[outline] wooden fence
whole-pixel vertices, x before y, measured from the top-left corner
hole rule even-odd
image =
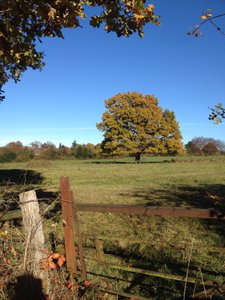
[[[62,214],[64,229],[65,248],[67,268],[72,274],[77,274],[78,270],[75,254],[75,240],[77,241],[79,254],[79,268],[82,276],[87,277],[87,272],[85,262],[85,256],[82,244],[82,239],[87,238],[92,238],[95,246],[97,263],[103,266],[116,270],[120,270],[135,273],[158,277],[170,280],[183,281],[192,283],[196,283],[196,278],[191,278],[189,277],[170,274],[165,274],[153,271],[119,265],[113,265],[107,262],[104,252],[104,241],[108,237],[103,237],[82,235],[80,231],[78,216],[77,212],[99,212],[104,213],[131,214],[149,216],[193,218],[210,219],[225,220],[225,213],[214,209],[202,209],[170,207],[161,207],[129,205],[116,205],[94,204],[81,204],[77,203],[70,188],[69,179],[68,177],[61,177],[60,182],[61,201],[62,209]],[[20,209],[15,211],[7,212],[0,215],[0,221],[3,221],[22,217]],[[135,299],[143,300],[147,298],[109,289],[103,289],[104,291],[112,294]],[[204,281],[204,285],[218,288],[218,283],[209,279],[208,281]],[[209,248],[208,251],[217,252],[224,252],[224,248]],[[100,276],[102,274],[96,274]]]
[[[74,214],[73,218],[75,221],[75,227],[79,229],[79,223],[77,215],[77,211],[84,212],[98,212],[105,213],[130,214],[150,216],[173,217],[192,218],[225,220],[225,215],[223,212],[213,209],[199,209],[185,208],[163,207],[142,206],[132,205],[114,205],[92,204],[77,204],[72,195],[73,201],[71,208],[73,207]],[[92,238],[94,242],[96,253],[96,259],[98,264],[107,268],[140,274],[144,275],[157,277],[165,279],[192,283],[195,284],[197,283],[205,286],[214,287],[218,290],[219,283],[212,280],[203,281],[197,280],[186,275],[182,276],[170,274],[166,274],[154,271],[131,267],[130,266],[118,265],[108,263],[104,251],[104,240],[107,240],[107,237],[81,235],[80,231],[75,230],[75,236],[77,233],[78,244],[78,248],[82,255],[80,256],[84,259],[81,238]],[[103,289],[104,291],[112,294],[130,298],[142,300],[147,299],[143,297],[109,289]],[[69,179],[64,177],[60,179],[61,185],[61,189],[70,191],[69,183]],[[208,252],[224,252],[224,248],[208,248]],[[67,200],[62,198],[62,205],[63,207],[63,201]],[[97,274],[95,275],[101,276],[101,274]],[[144,241],[138,241],[142,243]]]
[[[150,216],[173,217],[197,218],[202,219],[214,219],[225,220],[225,213],[218,210],[212,208],[208,209],[182,208],[178,207],[167,207],[140,205],[124,205],[118,204],[120,205],[114,204],[81,204],[77,203],[76,206],[77,210],[81,212],[94,212],[111,213],[126,214],[130,214]],[[0,221],[10,220],[18,218],[21,218],[21,210],[15,210],[13,211],[8,211],[0,215]]]

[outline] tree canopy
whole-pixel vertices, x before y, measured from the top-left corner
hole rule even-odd
[[[142,37],[143,35],[143,27],[148,23],[159,24],[159,17],[154,14],[154,5],[150,4],[146,5],[146,0],[140,0],[136,1],[130,0],[112,0],[108,1],[100,0],[72,0],[68,1],[64,0],[0,0],[0,88],[1,96],[0,100],[4,99],[2,87],[10,78],[16,82],[20,79],[21,75],[27,68],[40,69],[44,66],[43,53],[37,50],[37,44],[42,41],[43,37],[56,37],[63,38],[62,28],[76,28],[81,26],[80,23],[82,19],[86,18],[85,8],[89,7],[93,8],[93,14],[90,18],[90,26],[99,28],[102,23],[106,32],[114,32],[119,36],[128,36],[136,32]]]
[[[105,101],[106,109],[102,117],[102,122],[97,124],[97,128],[104,133],[104,139],[102,143],[103,152],[113,155],[132,154],[139,157],[142,153],[159,154],[177,154],[183,151],[182,150],[181,135],[177,121],[176,121],[174,112],[167,110],[163,111],[161,107],[158,104],[158,99],[151,95],[145,96],[136,92],[119,94]]]

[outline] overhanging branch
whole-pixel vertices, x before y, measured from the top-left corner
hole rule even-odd
[[[225,13],[221,13],[223,14],[215,15],[217,16],[206,17],[206,19],[202,21],[199,25],[196,25],[196,26],[192,31],[188,32],[188,35],[195,35],[197,38],[200,33],[200,32],[199,28],[203,26],[205,23],[210,22],[216,29],[218,31],[222,34],[225,35],[225,33],[220,27],[215,24],[213,20],[219,18],[224,17],[225,15]]]

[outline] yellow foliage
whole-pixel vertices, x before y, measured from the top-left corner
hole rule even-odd
[[[133,154],[138,152],[141,153],[161,154],[170,153],[174,154],[182,152],[183,147],[181,140],[181,134],[174,113],[168,110],[163,111],[161,107],[158,104],[158,99],[151,95],[144,96],[139,93],[133,93],[119,94],[105,101],[106,107],[107,109],[103,115],[101,123],[97,124],[97,128],[104,133],[104,139],[102,146],[104,152],[112,154],[120,154],[126,152]]]

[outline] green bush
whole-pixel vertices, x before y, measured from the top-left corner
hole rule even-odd
[[[7,149],[5,148],[1,149],[0,150],[0,163],[4,163],[11,162],[15,161],[17,156],[15,152]]]

